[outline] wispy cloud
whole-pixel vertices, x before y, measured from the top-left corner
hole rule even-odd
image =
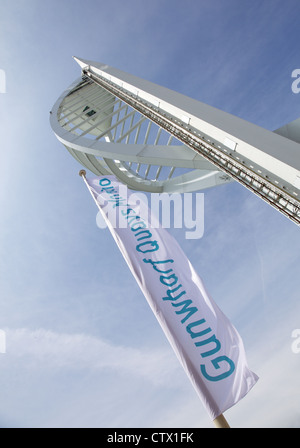
[[[30,366],[30,369],[47,369],[52,370],[65,369],[84,370],[95,372],[108,369],[129,374],[135,377],[140,377],[154,385],[168,387],[174,387],[174,380],[171,386],[168,378],[176,376],[178,365],[171,351],[164,349],[140,349],[116,345],[104,340],[84,334],[60,334],[43,329],[33,330],[25,329],[6,330],[7,340],[7,356],[12,362],[22,360],[23,366]]]
[[[160,413],[167,412],[170,401],[179,399],[186,389],[192,389],[171,349],[169,346],[155,349],[144,346],[137,348],[113,344],[109,341],[83,334],[75,334],[57,333],[43,329],[32,330],[24,328],[20,329],[6,329],[6,354],[2,354],[0,359],[1,367],[0,375],[1,383],[6,386],[1,395],[0,414],[0,425],[21,427],[36,426],[48,427],[54,426],[97,427],[144,426],[146,419],[151,426],[151,417],[157,426]],[[31,404],[31,410],[27,413],[28,400]],[[163,406],[159,403],[165,397]]]

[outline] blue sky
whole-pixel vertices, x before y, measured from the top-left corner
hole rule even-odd
[[[174,355],[108,231],[96,227],[96,207],[78,174],[80,168],[54,136],[49,124],[49,112],[61,92],[81,74],[71,55],[103,62],[185,94],[272,130],[300,116],[300,95],[291,91],[291,72],[299,67],[299,2],[295,0],[219,0],[153,1],[39,0],[0,0],[0,67],[6,74],[6,94],[0,94],[1,149],[0,232],[0,328],[6,330],[6,354],[0,354],[0,426],[6,427],[213,427],[207,414]],[[183,229],[171,229],[215,300],[237,328],[243,338],[250,368],[260,376],[259,382],[246,398],[225,414],[232,427],[300,426],[300,356],[291,351],[292,331],[300,327],[299,231],[296,226],[239,185],[233,183],[205,192],[205,229],[203,238],[197,241],[185,239]]]

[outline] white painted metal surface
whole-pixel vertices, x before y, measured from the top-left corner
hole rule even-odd
[[[80,163],[96,174],[112,173],[133,189],[155,192],[183,192],[201,190],[235,179],[272,205],[295,222],[300,224],[300,130],[298,121],[279,129],[274,133],[229,114],[170,90],[103,64],[75,58],[82,69],[82,77],[69,87],[56,102],[51,113],[51,125],[57,137]]]

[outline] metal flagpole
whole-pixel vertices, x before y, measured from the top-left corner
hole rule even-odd
[[[98,208],[101,212],[102,214],[103,212],[96,199],[93,194],[87,181],[85,175],[86,177],[86,171],[82,169],[82,170],[79,171],[79,177],[80,175],[83,179],[92,197]]]
[[[223,414],[220,414],[213,422],[216,428],[230,428],[230,426],[227,421]]]
[[[223,415],[224,414],[220,414],[217,418],[213,420],[213,422],[216,428],[230,428],[230,427],[227,421]],[[93,194],[87,181],[85,175],[86,177],[86,172],[85,170],[81,170],[80,169],[79,174],[83,179],[91,195],[99,210],[100,210],[102,214],[103,212],[101,208]]]

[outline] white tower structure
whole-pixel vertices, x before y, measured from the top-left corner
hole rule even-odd
[[[300,225],[300,119],[272,132],[227,113],[168,89],[101,63],[75,58],[82,70],[81,76],[59,97],[51,112],[50,119],[52,128],[57,137],[80,164],[97,175],[113,174],[131,189],[152,192],[188,192],[201,190],[236,180],[296,223]]]

